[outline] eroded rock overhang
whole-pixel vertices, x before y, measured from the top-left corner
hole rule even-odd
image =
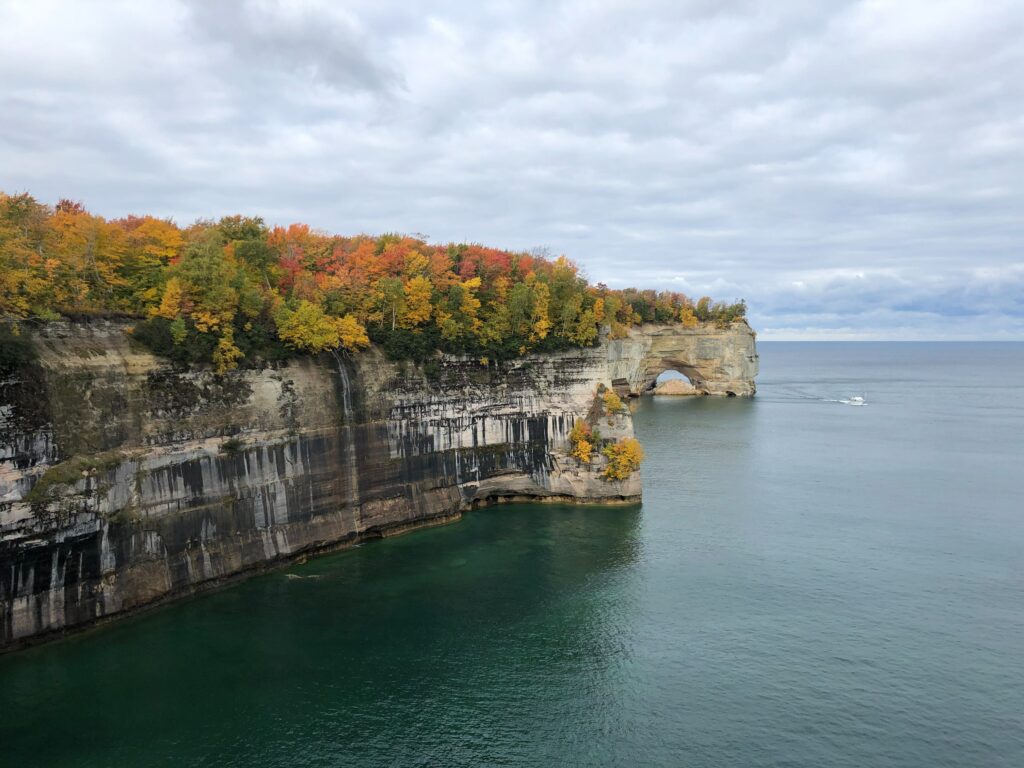
[[[756,392],[756,380],[759,370],[759,360],[756,348],[756,334],[745,321],[739,320],[726,325],[704,324],[691,328],[678,324],[646,325],[631,329],[627,337],[607,341],[609,373],[616,388],[626,394],[639,395],[651,392],[659,375],[666,371],[677,371],[687,377],[696,395],[733,396],[753,396]]]

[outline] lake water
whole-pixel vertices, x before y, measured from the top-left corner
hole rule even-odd
[[[1024,344],[802,344],[764,343],[757,399],[646,400],[634,416],[646,453],[643,508],[512,506],[474,512],[461,522],[329,556],[63,641],[0,658],[0,766],[767,766],[871,768],[877,766],[1024,766]],[[864,407],[844,404],[854,395],[866,398]]]

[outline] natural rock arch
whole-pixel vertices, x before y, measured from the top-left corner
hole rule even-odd
[[[698,394],[725,396],[750,396],[756,393],[755,379],[759,367],[754,333],[744,320],[739,320],[721,328],[705,326],[687,328],[681,324],[661,325],[645,325],[631,330],[626,338],[609,341],[609,363],[612,383],[621,394],[632,396],[648,393],[652,390],[658,376],[668,370],[676,370],[688,378]]]

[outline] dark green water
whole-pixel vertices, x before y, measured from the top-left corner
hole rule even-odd
[[[644,506],[637,509],[506,507],[473,513],[460,522],[321,559],[48,646],[0,659],[0,766],[560,766],[1024,766],[1024,387],[1024,344],[763,344],[760,395],[754,400],[659,400],[644,402],[634,419],[647,450]],[[865,395],[863,408],[835,401]]]

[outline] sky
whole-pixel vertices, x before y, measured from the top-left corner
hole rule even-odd
[[[175,0],[149,2],[0,0],[0,189],[53,203],[66,196],[107,217],[149,213],[184,223],[234,213],[261,215],[270,225],[301,221],[337,234],[415,232],[435,242],[467,241],[519,250],[539,248],[571,257],[592,281],[748,301],[750,320],[762,339],[1024,339],[1024,4],[1021,0],[751,1],[720,0],[418,3],[373,1]]]

